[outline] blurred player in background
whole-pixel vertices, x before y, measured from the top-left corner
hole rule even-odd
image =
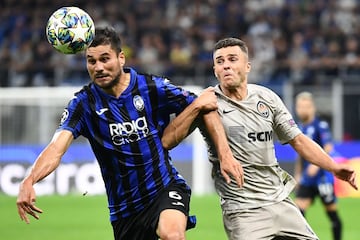
[[[139,74],[132,68],[124,67],[125,59],[118,34],[111,28],[98,28],[93,42],[86,51],[87,69],[92,82],[76,94],[63,113],[60,125],[49,144],[38,157],[27,177],[21,182],[17,202],[18,212],[22,220],[29,223],[27,213],[37,219],[42,211],[35,205],[36,195],[33,185],[43,179],[56,169],[62,157],[74,139],[81,135],[88,139],[99,164],[107,193],[110,218],[116,240],[151,240],[160,238],[164,240],[185,240],[185,230],[195,226],[196,219],[192,216],[188,217],[191,189],[172,164],[167,150],[163,147],[161,139],[164,129],[170,121],[170,114],[188,114],[195,118],[200,114],[207,121],[215,123],[221,120],[216,112],[217,104],[213,88],[206,90],[198,98],[192,93],[170,84],[167,79],[150,75]],[[226,142],[225,133],[218,135],[221,130],[220,125],[209,124],[209,131],[214,137]],[[230,162],[234,160],[228,146],[217,146],[228,154],[223,159],[229,158]]]
[[[298,156],[295,169],[295,178],[299,183],[296,193],[295,203],[298,205],[304,217],[306,211],[312,204],[316,196],[320,197],[331,223],[333,238],[335,240],[341,240],[342,226],[341,220],[338,215],[337,209],[336,198],[334,188],[334,178],[331,172],[324,170],[302,158]],[[319,119],[316,115],[316,109],[312,94],[309,92],[301,92],[296,97],[296,114],[300,122],[300,128],[302,132],[321,146],[327,154],[331,154],[333,151],[332,135],[327,122]]]
[[[227,139],[234,156],[242,166],[244,174],[244,185],[240,188],[234,179],[227,185],[227,179],[223,177],[217,154],[208,137],[204,137],[209,143],[209,157],[213,165],[213,175],[216,189],[221,199],[221,205],[223,212],[223,221],[227,235],[230,240],[311,239],[318,239],[301,213],[289,196],[296,184],[295,179],[282,169],[281,169],[275,155],[273,133],[277,134],[282,143],[288,143],[303,157],[307,159],[312,163],[333,172],[337,177],[348,182],[357,190],[354,170],[345,165],[336,164],[322,149],[319,145],[303,134],[279,97],[269,89],[255,84],[248,84],[248,77],[251,67],[248,56],[248,50],[246,44],[242,40],[234,38],[225,38],[215,44],[213,56],[214,64],[214,72],[220,84],[215,87],[215,91],[218,101],[218,110],[227,135]],[[168,135],[185,136],[177,131],[185,129],[181,114],[165,129],[164,138]],[[166,143],[172,147],[177,144]],[[169,142],[175,137],[168,137]]]

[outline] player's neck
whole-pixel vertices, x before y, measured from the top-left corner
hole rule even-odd
[[[242,85],[235,88],[229,89],[223,89],[224,94],[231,99],[237,101],[241,101],[246,99],[247,95],[247,88],[246,84],[242,84]]]
[[[120,81],[112,89],[114,94],[113,95],[117,98],[119,98],[122,93],[126,90],[130,83],[130,79],[131,75],[130,73],[126,73],[124,72],[120,77]]]
[[[315,117],[316,116],[311,116],[308,118],[303,120],[303,124],[307,124],[305,125],[312,123],[314,121]]]

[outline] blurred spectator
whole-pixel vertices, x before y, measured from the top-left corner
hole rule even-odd
[[[345,41],[345,46],[344,57],[342,63],[344,68],[345,80],[348,78],[358,78],[360,75],[360,48],[358,38],[355,36],[348,36]]]
[[[11,71],[10,86],[15,86],[17,87],[26,85],[26,83],[31,82],[31,71],[32,65],[34,61],[33,56],[32,42],[30,41],[24,41],[20,43],[19,47],[15,48],[11,51],[11,67],[10,69]]]
[[[271,82],[275,84],[280,84],[284,82],[288,79],[289,79],[290,72],[288,56],[288,51],[289,47],[287,42],[285,38],[281,36],[275,39],[274,40],[274,49],[275,53],[274,66],[274,70],[271,76]]]
[[[340,61],[342,57],[342,53],[341,49],[340,44],[339,42],[335,40],[331,40],[327,45],[327,50],[323,56],[322,59],[322,63],[324,71],[324,74],[327,79],[323,79],[324,83],[328,84],[331,79],[336,79],[339,74],[341,63]]]
[[[290,49],[289,54],[290,77],[290,80],[294,82],[300,83],[301,82],[305,79],[307,72],[308,54],[306,49],[304,45],[304,37],[302,33],[298,32],[293,35]]]
[[[10,73],[11,61],[12,60],[11,55],[10,49],[7,42],[6,42],[1,45],[0,52],[0,87],[9,87],[10,85],[10,80],[9,82],[10,77]]]
[[[55,78],[54,70],[56,66],[54,65],[52,60],[53,58],[53,53],[51,47],[46,40],[42,40],[37,42],[33,48],[33,61],[30,66],[29,70],[30,72],[29,76],[23,86],[54,86],[56,85],[54,76]]]

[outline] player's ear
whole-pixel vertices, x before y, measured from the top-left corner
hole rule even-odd
[[[218,76],[215,70],[215,66],[213,66],[213,69],[215,77],[218,79]]]
[[[251,62],[247,62],[246,68],[246,72],[249,73],[251,70]]]
[[[118,59],[122,67],[123,65],[124,67],[126,60],[125,55],[123,51],[121,51],[118,55]]]

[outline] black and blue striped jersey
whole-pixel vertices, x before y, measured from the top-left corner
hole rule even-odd
[[[322,120],[317,117],[310,123],[306,124],[298,124],[301,131],[311,139],[317,143],[323,148],[326,144],[332,144],[332,137],[331,130],[329,125],[327,121]],[[309,166],[312,164],[305,159],[302,162],[302,174],[300,182],[302,185],[309,186],[316,186],[320,184],[324,184],[325,182],[333,184],[334,182],[334,178],[332,173],[324,169],[319,169],[316,175],[311,176],[307,173]],[[330,153],[331,157],[334,152]]]
[[[70,102],[65,110],[58,130],[70,130],[75,138],[81,135],[87,138],[98,161],[108,197],[108,205],[110,212],[110,221],[114,221],[121,217],[126,217],[142,210],[171,182],[186,183],[172,164],[168,151],[163,148],[161,141],[161,137],[165,128],[169,123],[171,114],[178,114],[194,101],[196,95],[179,87],[173,85],[165,78],[138,73],[133,69],[125,67],[124,71],[131,74],[129,85],[119,98],[107,94],[95,84],[91,83],[78,92]]]

